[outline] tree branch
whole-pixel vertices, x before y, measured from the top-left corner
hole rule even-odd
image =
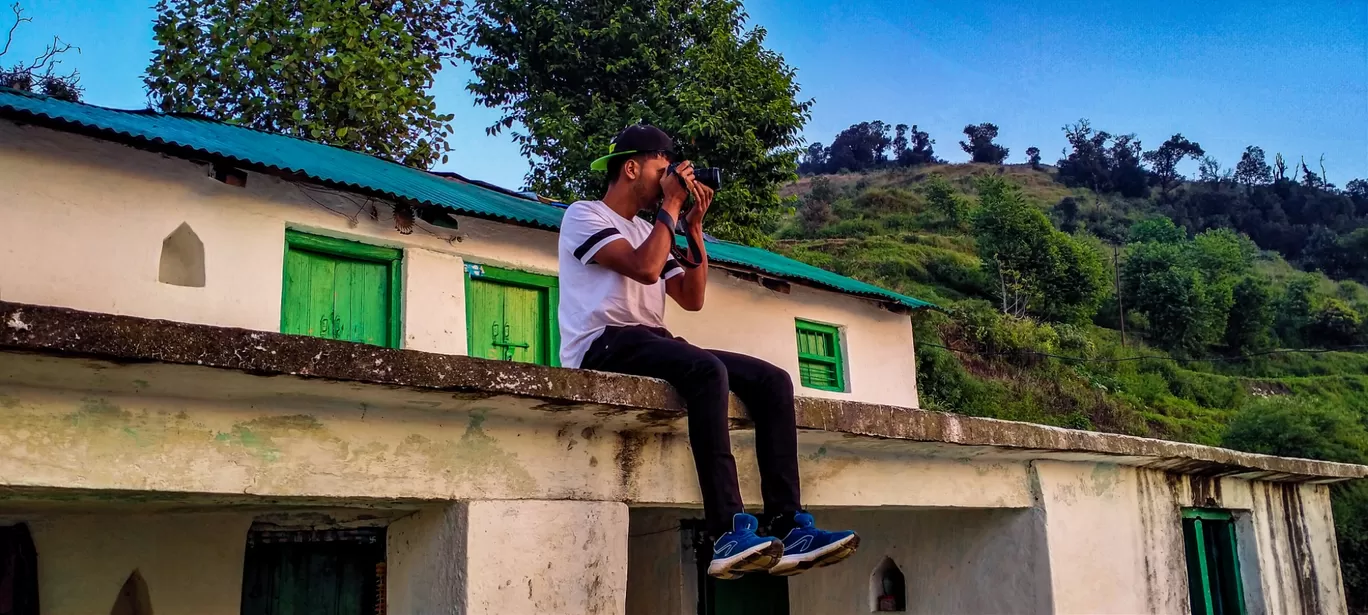
[[[15,21],[8,31],[6,41],[3,49],[0,49],[0,56],[6,55],[12,43],[14,34],[20,24],[26,22],[31,22],[32,18],[23,17],[22,9],[19,3],[15,2],[10,6],[15,16]]]

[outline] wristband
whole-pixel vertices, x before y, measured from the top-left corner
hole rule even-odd
[[[658,223],[664,223],[673,235],[675,231],[675,222],[671,215],[666,212],[662,209],[658,209],[655,214],[655,221]]]

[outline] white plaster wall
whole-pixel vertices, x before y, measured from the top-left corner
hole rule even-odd
[[[931,511],[831,510],[816,513],[824,527],[853,529],[861,535],[861,548],[850,558],[838,565],[810,572],[789,583],[791,615],[831,615],[873,612],[870,592],[870,577],[885,558],[892,559],[906,577],[907,612],[933,615],[954,613],[971,614],[1049,613],[1051,601],[1050,568],[1045,546],[1043,521],[1037,511],[1029,509],[1000,509],[996,510]]]
[[[1244,483],[1243,488],[1251,494],[1252,515],[1245,527],[1254,531],[1261,576],[1258,586],[1269,613],[1347,613],[1344,587],[1340,572],[1328,488],[1323,485]],[[1242,571],[1250,560],[1242,556]],[[1244,574],[1246,586],[1254,581]]]
[[[1250,611],[1274,614],[1345,613],[1346,609],[1335,546],[1328,491],[1325,486],[1257,482],[1234,478],[1209,478],[1168,474],[1146,469],[1103,464],[1036,461],[1033,466],[1045,515],[1057,613],[1190,613],[1180,509],[1193,506],[1220,508],[1235,512],[1246,606]]]
[[[213,382],[232,373],[190,368],[160,377],[113,368],[101,374],[112,382],[132,380],[143,392],[132,394],[11,386],[0,372],[0,485],[342,498],[619,500],[647,504],[695,506],[701,501],[691,453],[684,434],[617,433],[602,425],[564,422],[553,413],[530,413],[514,399],[462,400],[445,393],[364,388],[302,380],[298,388],[233,402],[154,396],[173,380],[208,376],[197,388],[210,397],[227,388],[251,386],[251,381]],[[840,441],[810,441],[823,434],[800,434],[800,463],[805,503],[815,506],[905,505],[909,506],[1022,507],[1030,504],[1028,476],[1023,463],[985,460],[974,462],[844,447]],[[751,431],[733,431],[740,486],[747,503],[760,504],[760,485]],[[320,400],[307,394],[312,386],[348,387],[345,402]]]
[[[84,137],[0,121],[0,299],[85,310],[270,331],[279,330],[284,231],[289,228],[405,249],[403,347],[435,352],[465,353],[463,261],[556,274],[555,233],[461,217],[459,232],[423,225],[408,236],[399,234],[382,206],[378,221],[359,209],[360,199],[351,201],[250,172],[245,189],[214,181],[205,166]],[[911,320],[862,299],[795,285],[787,296],[712,270],[706,309],[694,314],[671,307],[666,320],[675,332],[696,344],[756,355],[797,374],[795,317],[841,326],[846,353],[848,392],[832,393],[799,387],[800,394],[915,407],[917,402]],[[162,240],[184,222],[190,225],[205,245],[206,284],[202,289],[173,286],[157,282]]]
[[[549,615],[624,615],[628,564],[628,506],[619,502],[522,501],[479,501],[466,503],[466,613],[473,615],[501,615],[513,613],[533,613]]]
[[[1055,612],[1061,614],[1186,613],[1188,602],[1179,511],[1172,493],[1164,494],[1160,485],[1142,501],[1140,472],[1134,468],[1103,464],[1052,462],[1034,462],[1045,515]],[[1151,515],[1152,508],[1166,512]]]
[[[38,556],[40,600],[44,615],[89,615],[109,613],[127,577],[138,569],[148,586],[152,611],[158,615],[239,615],[245,539],[253,516],[240,513],[200,514],[131,515],[113,514],[42,517],[29,522]]]
[[[788,582],[791,615],[850,615],[872,612],[871,577],[887,557],[893,561],[905,577],[907,613],[945,614],[1051,613],[1051,587],[1049,559],[1045,549],[1043,516],[1035,509],[958,510],[871,508],[815,511],[822,527],[852,529],[861,535],[861,548],[839,565],[810,571]],[[698,518],[691,510],[632,510],[631,573],[627,594],[630,615],[684,615],[697,612],[697,580],[689,545],[682,543],[680,530],[667,531],[683,518]]]
[[[466,575],[465,506],[449,504],[427,508],[390,523],[386,533],[386,601],[389,612],[435,615],[456,615],[466,613],[465,589]]]

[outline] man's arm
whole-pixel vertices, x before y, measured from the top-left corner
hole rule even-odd
[[[668,225],[662,217],[658,217],[652,232],[640,246],[633,249],[627,241],[613,241],[598,250],[591,259],[596,263],[643,284],[653,284],[660,279],[669,260],[669,253],[674,241],[673,225]],[[660,210],[668,216],[670,221],[676,220],[683,205],[689,194],[676,176],[666,175],[662,180],[664,195]],[[686,161],[677,168],[678,176],[683,177],[686,185],[694,185],[692,169]]]
[[[684,269],[684,274],[668,278],[666,284],[667,294],[686,311],[700,311],[704,305],[708,267],[708,258],[702,228],[702,221],[713,198],[713,191],[708,187],[697,182],[691,182],[689,186],[696,204],[690,211],[686,221],[686,232],[698,248],[698,267]]]

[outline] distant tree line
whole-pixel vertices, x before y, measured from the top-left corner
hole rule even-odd
[[[1248,146],[1232,170],[1207,154],[1201,144],[1177,133],[1152,150],[1145,150],[1136,134],[1116,134],[1095,128],[1085,119],[1063,128],[1068,145],[1055,164],[1054,179],[1067,186],[1090,189],[1099,195],[1141,201],[1141,208],[1167,217],[1194,234],[1225,227],[1248,236],[1261,248],[1276,251],[1307,271],[1321,271],[1333,278],[1368,282],[1368,181],[1357,179],[1347,182],[1342,190],[1328,180],[1320,163],[1315,171],[1303,158],[1290,165],[1279,153],[1270,164],[1262,147]],[[858,123],[840,132],[829,146],[814,142],[799,161],[799,174],[818,175],[944,163],[934,153],[935,140],[915,125],[890,125],[878,121]],[[966,126],[960,146],[975,163],[1004,164],[1010,151],[995,142],[1000,128],[988,122]],[[1076,224],[1112,243],[1125,243],[1126,226],[1119,220],[1080,221],[1078,202],[1070,197],[1055,208],[1064,216],[1063,230],[1071,232]],[[1027,148],[1025,163],[1042,170],[1040,149]],[[1199,162],[1197,177],[1186,177],[1178,168],[1188,160]]]

